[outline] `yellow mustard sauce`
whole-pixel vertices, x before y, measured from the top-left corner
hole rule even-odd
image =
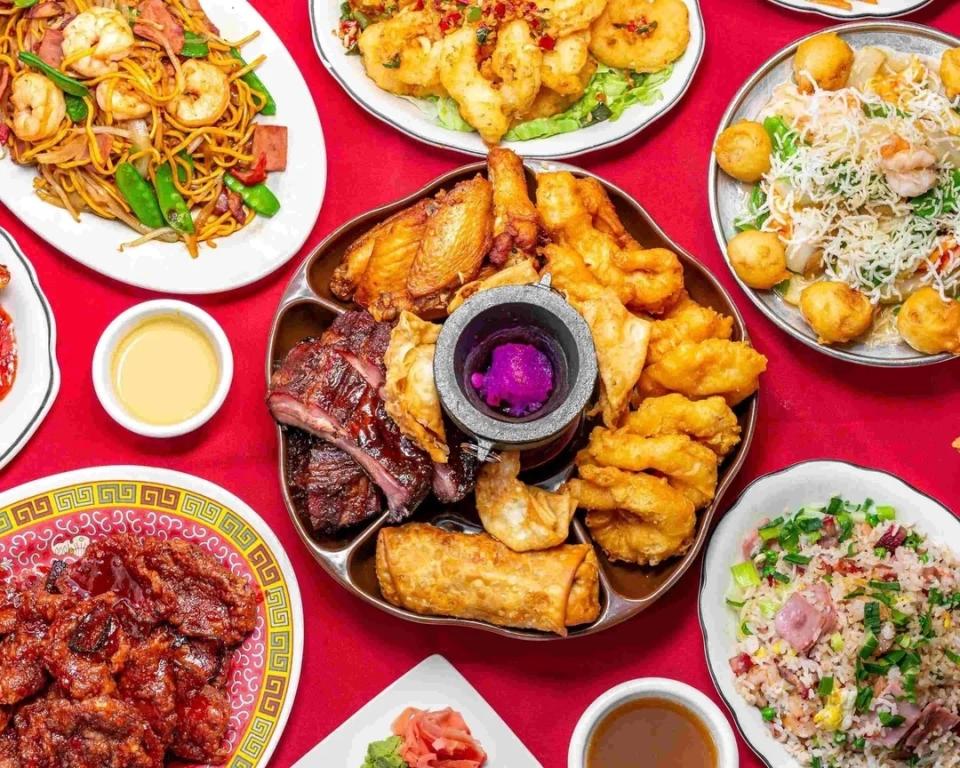
[[[147,424],[164,426],[182,423],[199,413],[213,399],[220,374],[220,369],[215,348],[205,332],[192,320],[175,314],[153,317],[136,326],[122,338],[112,356],[111,377],[117,398],[131,416]]]

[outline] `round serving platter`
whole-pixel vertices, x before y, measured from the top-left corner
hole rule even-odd
[[[730,567],[743,560],[742,543],[746,535],[757,528],[761,520],[799,509],[806,504],[823,502],[836,495],[857,502],[868,498],[896,508],[898,520],[915,526],[934,541],[960,553],[960,520],[942,504],[890,473],[841,461],[818,460],[800,463],[757,478],[747,487],[718,524],[710,539],[702,564],[699,604],[699,615],[708,667],[715,686],[745,741],[768,768],[802,768],[801,764],[770,733],[757,708],[750,705],[737,693],[729,659],[733,657],[737,624],[736,614],[727,606],[726,595],[731,579]]]
[[[894,18],[908,14],[921,9],[931,4],[935,0],[878,0],[874,3],[868,3],[863,0],[850,0],[853,7],[847,9],[834,7],[812,0],[768,0],[775,5],[804,13],[820,15],[841,20]]]
[[[261,596],[255,632],[235,652],[227,689],[232,707],[230,726],[230,757],[223,763],[234,768],[261,768],[267,765],[288,719],[299,682],[303,647],[303,614],[297,580],[289,560],[272,530],[249,506],[228,491],[200,478],[164,469],[136,466],[110,466],[83,469],[43,478],[0,493],[0,561],[16,573],[49,565],[53,559],[73,560],[82,554],[90,542],[109,534],[126,532],[141,536],[178,537],[191,541],[219,560],[228,569],[252,583]],[[181,763],[185,768],[205,768]]]
[[[405,198],[361,215],[334,231],[306,258],[288,285],[274,318],[266,362],[267,381],[293,346],[306,337],[319,336],[337,315],[352,307],[332,297],[328,283],[346,248],[368,229],[416,201],[478,174],[486,174],[486,163],[474,163],[446,173]],[[722,496],[745,461],[757,420],[758,398],[756,394],[736,408],[743,439],[721,467],[714,502],[699,513],[694,543],[685,555],[650,568],[609,562],[599,549],[602,614],[594,623],[570,630],[569,637],[592,634],[615,625],[641,612],[665,594],[692,564],[704,542]],[[553,635],[527,630],[504,628],[478,621],[418,615],[388,603],[380,593],[375,570],[376,533],[386,524],[386,515],[338,538],[316,540],[303,525],[290,495],[286,473],[287,431],[277,426],[279,477],[289,515],[306,548],[327,572],[348,590],[392,615],[420,623],[469,626],[507,636],[536,640],[555,639]],[[665,247],[677,253],[684,267],[686,288],[694,300],[734,318],[734,340],[749,340],[745,325],[729,294],[700,262],[667,237],[646,211],[623,190],[585,171],[563,163],[526,160],[525,165],[529,184],[533,184],[536,172],[569,171],[578,176],[597,178],[604,186],[627,230],[646,247]],[[442,505],[431,498],[423,503],[411,519],[455,530],[480,530],[472,496],[458,505]],[[579,519],[574,519],[572,540],[590,542],[589,535]]]
[[[745,293],[763,314],[785,332],[806,345],[824,354],[846,361],[877,367],[913,367],[935,364],[954,358],[949,354],[929,355],[916,351],[904,342],[881,344],[868,341],[829,346],[821,344],[796,307],[789,305],[773,291],[758,291],[747,286],[731,268],[731,273]],[[884,46],[895,50],[939,57],[945,49],[960,45],[960,39],[931,28],[904,22],[860,22],[831,28],[856,48],[867,46]],[[787,46],[773,56],[750,77],[737,93],[723,116],[717,131],[717,137],[730,125],[740,120],[754,118],[769,101],[774,87],[792,78],[792,58],[804,37]],[[736,233],[733,223],[750,191],[750,185],[739,182],[720,171],[715,161],[711,160],[708,179],[709,202],[714,231],[722,252],[726,253],[726,244]]]
[[[54,403],[60,388],[60,373],[56,355],[57,332],[54,314],[40,286],[36,271],[10,234],[0,227],[0,264],[5,265],[11,273],[11,282],[0,294],[0,304],[11,317],[18,346],[18,372],[12,388],[0,404],[0,469],[12,460],[39,427]]]
[[[203,7],[226,39],[237,40],[259,30],[259,37],[244,48],[245,55],[268,57],[257,72],[278,102],[276,117],[258,116],[257,123],[289,126],[288,166],[285,172],[272,174],[269,183],[283,206],[274,218],[258,217],[247,227],[232,236],[218,240],[216,249],[201,245],[199,258],[192,259],[183,244],[154,241],[120,251],[119,246],[139,236],[120,222],[108,220],[86,213],[76,223],[65,210],[42,201],[33,191],[36,168],[16,165],[7,157],[0,160],[0,200],[21,221],[62,253],[99,273],[129,285],[172,294],[210,294],[234,289],[255,282],[277,269],[297,253],[309,235],[319,214],[326,184],[326,157],[323,135],[314,101],[299,69],[275,32],[247,0],[204,0]]]
[[[352,99],[370,114],[410,137],[439,148],[451,149],[475,156],[486,156],[488,148],[476,132],[461,132],[445,128],[418,106],[417,101],[392,94],[380,89],[366,74],[360,56],[348,54],[336,34],[340,19],[340,0],[310,0],[310,15],[314,45],[322,63]],[[616,121],[607,120],[569,133],[525,141],[503,142],[504,146],[527,158],[567,158],[615,145],[627,140],[670,111],[682,98],[690,86],[701,61],[705,45],[705,27],[698,0],[683,0],[690,13],[690,40],[684,55],[674,63],[671,78],[660,88],[662,97],[651,105],[633,105]]]

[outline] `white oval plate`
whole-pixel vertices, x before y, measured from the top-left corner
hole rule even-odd
[[[849,9],[836,8],[809,0],[769,0],[774,4],[786,8],[806,13],[811,13],[837,19],[893,18],[911,13],[931,4],[934,0],[877,0],[876,4],[867,3],[862,0],[849,0],[853,7]]]
[[[743,559],[741,549],[743,538],[765,518],[795,511],[805,504],[824,502],[837,495],[856,502],[869,498],[896,507],[898,519],[915,526],[941,545],[960,553],[960,521],[942,504],[889,473],[839,461],[820,460],[801,463],[761,477],[751,483],[721,520],[713,533],[704,558],[701,579],[699,610],[708,667],[715,685],[746,742],[769,768],[801,768],[799,762],[771,736],[757,709],[747,704],[735,690],[734,677],[728,661],[734,655],[736,616],[726,605],[725,597],[730,581],[730,567]]]
[[[238,39],[259,29],[260,36],[243,49],[248,60],[264,53],[268,58],[257,71],[277,101],[278,111],[276,117],[258,117],[258,123],[287,125],[289,129],[288,165],[286,172],[270,174],[269,184],[283,206],[274,218],[257,217],[251,225],[235,235],[216,241],[217,248],[201,247],[198,259],[191,259],[182,243],[152,242],[121,252],[119,246],[136,238],[137,234],[121,223],[84,213],[78,225],[64,210],[43,202],[33,192],[34,168],[16,165],[8,159],[0,160],[0,201],[42,238],[67,255],[94,270],[122,282],[142,288],[174,294],[208,294],[234,289],[254,282],[280,267],[299,251],[315,224],[324,196],[327,168],[323,134],[313,99],[297,65],[270,26],[246,0],[205,0],[202,6],[227,39]]]
[[[234,573],[251,582],[261,594],[255,630],[234,653],[227,690],[232,706],[229,735],[231,753],[225,764],[237,768],[265,768],[283,732],[297,692],[302,663],[304,619],[297,579],[286,553],[273,531],[254,510],[233,494],[204,479],[171,470],[141,466],[106,466],[82,469],[46,477],[0,493],[0,555],[15,571],[49,564],[53,558],[82,552],[90,542],[108,534],[129,532],[144,536],[184,538],[200,546]],[[210,768],[192,763],[177,763],[184,768]]]
[[[458,132],[443,127],[428,116],[411,100],[391,94],[379,88],[366,74],[359,56],[347,54],[335,33],[340,19],[340,0],[309,0],[314,43],[320,59],[331,74],[354,100],[369,113],[407,135],[433,146],[456,150],[470,155],[487,157],[488,149],[477,133]],[[662,87],[662,99],[650,105],[635,105],[626,110],[619,120],[602,122],[573,132],[546,138],[519,142],[504,142],[504,146],[527,158],[567,158],[617,144],[631,137],[672,109],[688,89],[702,57],[705,41],[704,24],[698,0],[684,0],[690,12],[690,42],[684,55],[674,63],[674,70],[670,78]]]
[[[18,348],[18,370],[12,389],[0,403],[0,469],[13,459],[37,429],[52,406],[60,388],[60,373],[56,357],[56,326],[53,312],[41,288],[34,268],[10,235],[0,227],[0,262],[10,270],[11,282],[0,294],[0,304],[11,317]]]
[[[827,356],[867,366],[899,368],[930,365],[954,359],[950,353],[931,355],[916,351],[904,341],[879,344],[868,341],[856,341],[840,345],[823,345],[803,318],[798,308],[788,304],[774,292],[752,289],[743,282],[725,257],[726,263],[733,277],[756,307],[777,326],[805,345]],[[912,23],[872,21],[847,24],[831,28],[853,47],[882,46],[898,51],[939,57],[945,49],[960,44],[960,40],[939,30]],[[721,120],[712,146],[727,127],[742,119],[753,119],[770,101],[774,88],[792,78],[792,62],[799,44],[820,31],[794,41],[776,53],[747,80],[734,97]],[[733,223],[752,187],[721,172],[711,152],[708,177],[709,203],[714,232],[722,253],[726,255],[726,244],[736,233]]]

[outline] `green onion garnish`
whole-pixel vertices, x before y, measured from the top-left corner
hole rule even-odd
[[[855,708],[858,713],[863,713],[868,709],[873,697],[873,690],[871,686],[859,687],[855,701]]]
[[[864,644],[859,653],[859,658],[865,660],[871,658],[879,645],[878,637],[871,631],[867,635]]]
[[[829,696],[832,692],[834,687],[834,678],[831,676],[827,676],[820,679],[817,690],[819,695],[823,697]]]
[[[735,582],[739,587],[744,588],[759,586],[761,583],[760,575],[752,561],[746,561],[730,567]]]
[[[880,520],[887,521],[895,519],[896,515],[895,507],[883,505],[876,508],[876,513]]]
[[[960,665],[960,653],[955,652],[949,649],[945,649],[944,652],[947,658],[955,664]]]
[[[812,557],[794,553],[789,553],[783,556],[784,561],[797,565],[807,565],[812,561]]]
[[[901,585],[899,581],[892,581],[870,580],[868,583],[870,588],[882,591],[897,592],[901,591]]]
[[[896,715],[885,711],[878,712],[878,718],[882,726],[894,728],[905,723],[905,718],[900,715]]]
[[[882,624],[880,616],[880,604],[876,602],[869,602],[864,607],[864,622],[868,629],[874,634],[879,633]]]

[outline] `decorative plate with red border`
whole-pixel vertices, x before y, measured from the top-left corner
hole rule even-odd
[[[0,494],[0,562],[16,572],[50,564],[53,559],[76,559],[96,539],[118,531],[162,538],[178,537],[193,542],[217,558],[225,567],[256,585],[262,597],[256,629],[234,655],[228,688],[233,707],[229,735],[232,752],[225,765],[231,768],[255,768],[266,766],[286,723],[296,693],[301,669],[303,641],[303,616],[297,580],[288,559],[274,533],[253,510],[233,494],[205,480],[169,470],[134,466],[114,466],[79,470],[38,480]]]

